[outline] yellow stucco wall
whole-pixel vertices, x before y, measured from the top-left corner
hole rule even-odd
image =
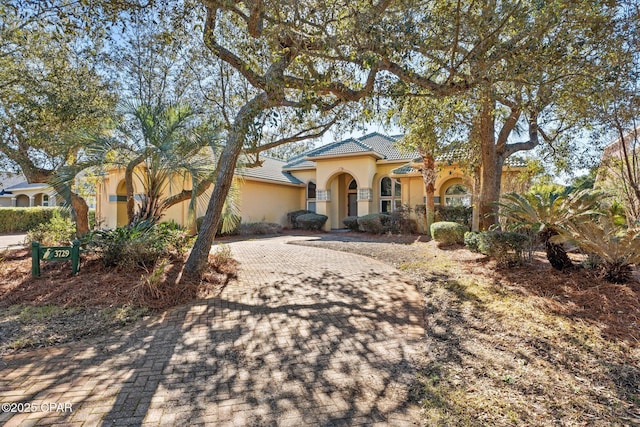
[[[126,196],[126,190],[124,182],[124,169],[112,169],[97,186],[96,191],[96,215],[102,222],[102,226],[106,228],[114,228],[118,226],[126,225],[127,221],[126,206],[126,201],[113,200],[119,196]],[[166,211],[162,218],[162,221],[174,221],[179,224],[186,226],[188,221],[187,211],[189,202],[187,201],[173,206]],[[175,176],[167,187],[166,195],[175,194],[181,191],[185,185],[185,177]],[[134,194],[139,194],[142,190],[143,186],[139,178],[141,171],[137,170],[137,175],[133,178]]]
[[[348,187],[351,179],[355,179],[359,190],[370,190],[371,199],[362,198],[357,194],[357,215],[360,216],[379,211],[379,192],[380,180],[394,169],[401,166],[404,162],[390,163],[377,163],[376,158],[369,156],[346,156],[342,158],[316,159],[316,182],[319,190],[330,190],[330,200],[326,202],[318,201],[317,206],[317,212],[328,216],[329,220],[325,226],[325,229],[345,227],[341,220],[349,214],[349,192]],[[294,173],[295,177],[301,178]]]
[[[242,221],[244,223],[261,222],[272,222],[287,225],[287,213],[296,210],[304,208],[300,201],[304,198],[304,188],[285,185],[274,184],[244,179],[240,184],[240,202]]]
[[[237,180],[241,216],[244,223],[257,222],[272,222],[287,225],[287,212],[306,208],[306,184],[311,181],[315,183],[318,191],[330,190],[329,201],[316,200],[316,211],[329,217],[325,228],[343,228],[342,220],[349,212],[349,183],[355,178],[359,190],[370,190],[370,199],[357,193],[357,214],[360,216],[380,211],[380,184],[383,177],[391,175],[391,171],[401,166],[406,162],[387,163],[370,156],[348,156],[341,158],[317,159],[315,170],[291,171],[292,175],[304,183],[300,186],[295,186],[254,180],[247,178]],[[126,220],[126,202],[115,202],[114,196],[124,195],[123,180],[125,170],[112,170],[97,187],[97,216],[103,220],[103,226],[113,228]],[[415,209],[416,205],[424,204],[424,185],[420,174],[394,176],[392,179],[398,179],[402,186],[401,203]],[[436,195],[444,203],[444,193],[449,186],[458,183],[463,183],[471,189],[473,185],[472,179],[460,168],[455,165],[444,165],[439,168],[436,183]],[[164,221],[173,220],[182,225],[188,226],[188,201],[171,207],[163,216]],[[209,189],[197,202],[197,217],[204,215],[212,189]],[[171,194],[182,190],[183,178],[176,177],[170,186]],[[503,182],[507,183],[513,181],[513,176],[519,172],[507,170],[503,174]],[[136,194],[142,187],[136,179],[134,185]]]

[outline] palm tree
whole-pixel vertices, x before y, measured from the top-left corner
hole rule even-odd
[[[192,207],[196,197],[212,184],[212,157],[219,149],[219,138],[216,129],[207,128],[198,122],[198,117],[190,107],[182,105],[160,105],[152,106],[143,104],[134,108],[128,108],[128,114],[132,119],[128,124],[119,127],[120,144],[114,147],[107,144],[103,148],[102,154],[107,154],[115,147],[120,159],[115,161],[125,165],[125,182],[127,190],[127,214],[130,223],[136,220],[147,220],[158,221],[162,215],[169,207],[186,200],[191,200]],[[136,211],[133,192],[135,179],[140,183],[143,189],[141,202]]]
[[[507,219],[508,227],[512,229],[529,229],[538,236],[540,240],[545,246],[547,259],[554,269],[561,270],[574,266],[562,244],[553,238],[564,232],[564,228],[571,220],[581,217],[587,217],[598,213],[595,209],[598,196],[594,191],[583,190],[565,195],[558,195],[553,193],[541,194],[530,194],[522,195],[515,193],[509,193],[503,196],[503,201],[497,204],[500,208],[499,215]]]
[[[60,172],[58,180],[70,182],[79,170],[91,167],[120,167],[124,169],[127,201],[127,214],[129,224],[140,221],[157,222],[166,210],[179,203],[189,201],[191,223],[195,226],[195,215],[197,200],[213,183],[215,175],[215,160],[221,148],[219,128],[203,122],[190,107],[183,105],[142,105],[126,106],[122,115],[124,119],[112,136],[94,135],[87,137],[84,161],[75,168]],[[237,220],[237,209],[232,197],[227,203],[229,214],[226,222]],[[142,188],[138,204],[134,197],[135,182]]]

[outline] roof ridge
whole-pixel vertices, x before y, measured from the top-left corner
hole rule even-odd
[[[365,143],[358,139],[354,139],[355,142],[360,145],[364,147],[365,148],[367,148],[372,151],[376,152],[373,148],[373,147]],[[383,154],[381,153],[380,153],[378,154]]]
[[[373,137],[374,136],[379,136],[386,139],[390,140],[392,142],[396,142],[396,139],[389,135],[386,135],[376,131],[374,131],[362,136],[359,138],[357,139],[361,140]]]
[[[290,158],[287,162],[288,163],[292,162],[298,158],[302,158],[313,155],[316,151],[320,151],[341,143],[346,142],[354,138],[348,138],[348,139],[340,141],[336,141],[317,147],[315,147],[311,149],[299,154],[296,156]]]

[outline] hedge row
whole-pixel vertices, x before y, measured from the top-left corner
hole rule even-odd
[[[350,216],[343,218],[342,222],[348,228],[353,231],[360,231],[373,234],[395,233],[404,234],[414,234],[417,230],[417,222],[409,217],[412,210],[405,208],[391,213],[374,213],[358,217]]]
[[[17,232],[26,232],[41,224],[49,222],[52,217],[54,211],[58,211],[62,217],[69,217],[69,210],[58,207],[50,207],[6,208],[4,207],[0,209],[0,233]]]

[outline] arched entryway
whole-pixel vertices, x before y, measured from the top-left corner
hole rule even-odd
[[[342,172],[335,175],[328,180],[326,187],[330,192],[330,202],[327,207],[328,207],[327,215],[329,218],[328,222],[331,229],[340,229],[345,227],[342,221],[346,216],[358,216],[358,183],[353,175],[347,172]]]

